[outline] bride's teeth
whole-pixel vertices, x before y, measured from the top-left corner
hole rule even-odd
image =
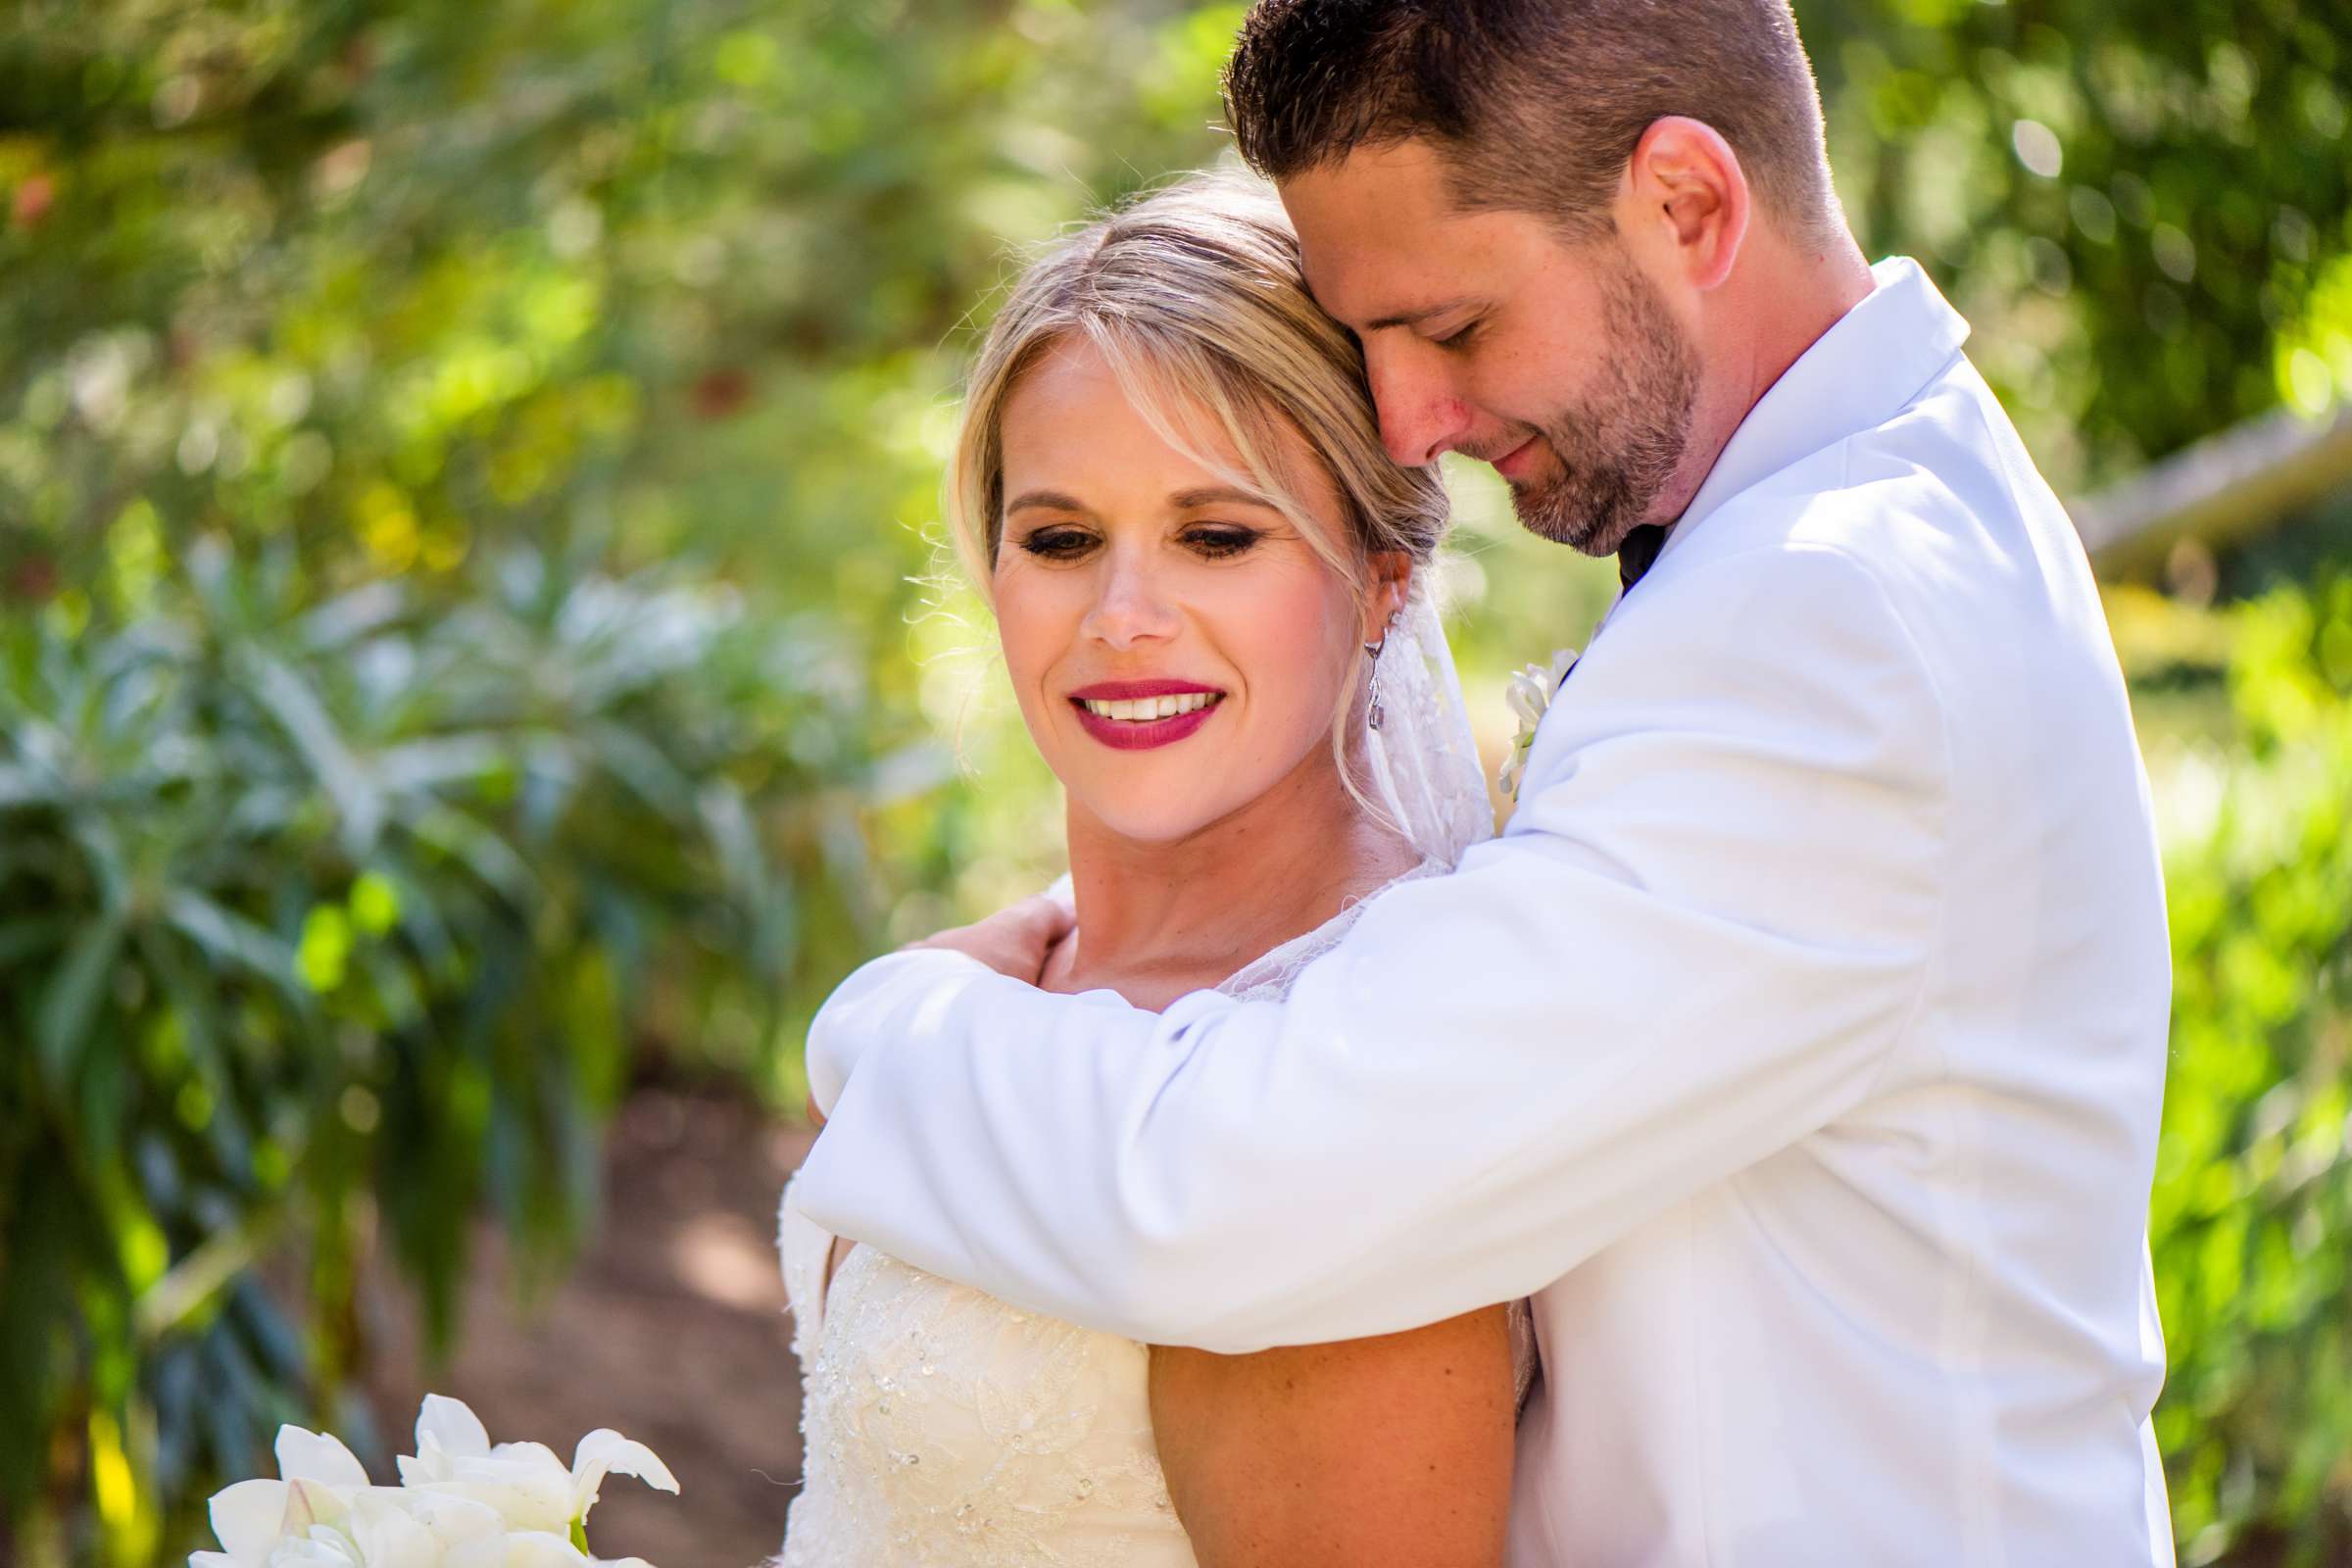
[[[1216,693],[1200,692],[1132,700],[1103,700],[1082,699],[1081,704],[1089,712],[1101,717],[1131,722],[1156,721],[1204,709],[1216,700]]]

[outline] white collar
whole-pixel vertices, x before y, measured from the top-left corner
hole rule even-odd
[[[1711,511],[1794,462],[1837,441],[1886,421],[1949,364],[1969,335],[1969,323],[1949,305],[1915,260],[1894,256],[1873,266],[1874,289],[1818,338],[1758,400],[1735,431],[1659,552],[1662,562]]]

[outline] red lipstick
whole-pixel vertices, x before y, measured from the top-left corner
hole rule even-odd
[[[1172,744],[1198,731],[1219,708],[1223,693],[1217,688],[1180,678],[1100,682],[1075,690],[1068,697],[1079,723],[1092,738],[1117,750],[1149,750]],[[1090,702],[1108,704],[1198,695],[1210,699],[1196,709],[1164,717],[1150,718],[1114,717],[1093,711],[1085,705]]]

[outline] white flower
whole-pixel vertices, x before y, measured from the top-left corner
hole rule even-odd
[[[1500,768],[1499,783],[1503,793],[1516,802],[1525,764],[1543,715],[1578,657],[1574,650],[1555,650],[1548,665],[1530,664],[1511,676],[1505,699],[1519,720],[1519,728]]]
[[[532,1442],[490,1445],[484,1426],[463,1401],[428,1395],[419,1413],[416,1429],[417,1455],[398,1460],[405,1487],[468,1499],[494,1508],[513,1530],[566,1537],[574,1524],[583,1524],[608,1473],[630,1474],[673,1494],[680,1489],[673,1475],[651,1449],[610,1429],[599,1429],[581,1438],[568,1470],[549,1447]]]
[[[327,1526],[313,1526],[305,1536],[287,1538],[276,1544],[269,1559],[270,1568],[302,1568],[306,1565],[322,1565],[326,1568],[366,1568],[357,1545],[349,1538]]]
[[[585,1551],[584,1521],[609,1474],[627,1474],[672,1494],[680,1490],[674,1476],[652,1450],[606,1428],[583,1437],[568,1468],[542,1444],[490,1444],[481,1422],[462,1401],[429,1395],[418,1412],[416,1455],[399,1458],[402,1487],[372,1487],[357,1458],[336,1439],[290,1426],[281,1429],[275,1446],[281,1479],[237,1482],[212,1498],[212,1523],[224,1550],[192,1553],[189,1568],[652,1568],[637,1558],[607,1565]]]
[[[441,1568],[653,1568],[639,1558],[609,1560],[591,1557],[570,1541],[547,1532],[515,1531],[471,1543],[448,1554]]]
[[[405,1488],[434,1492],[478,1502],[496,1511],[514,1529],[565,1533],[574,1516],[570,1473],[552,1450],[536,1443],[505,1443],[480,1453],[450,1452],[420,1434],[418,1455],[398,1460]]]
[[[494,1508],[470,1498],[439,1493],[399,1488],[371,1488],[375,1496],[415,1521],[431,1536],[436,1552],[446,1551],[477,1539],[498,1535],[506,1529],[506,1521]]]
[[[677,1494],[680,1486],[665,1464],[644,1444],[629,1440],[612,1429],[598,1429],[583,1436],[575,1447],[571,1476],[575,1520],[584,1521],[589,1510],[598,1499],[602,1484],[608,1473],[634,1477],[659,1490]]]
[[[348,1490],[366,1488],[369,1483],[364,1467],[343,1443],[330,1435],[317,1434],[289,1424],[281,1427],[274,1447],[283,1481],[311,1480],[332,1489]]]
[[[270,1553],[282,1535],[287,1508],[288,1487],[280,1480],[252,1480],[232,1485],[214,1495],[209,1506],[211,1524],[225,1552],[226,1563],[236,1568],[267,1568]],[[220,1553],[203,1553],[199,1556],[215,1560],[203,1563],[191,1558],[192,1568],[222,1568]]]
[[[370,1488],[354,1497],[349,1534],[366,1568],[436,1568],[443,1560],[445,1544],[431,1526],[413,1512],[400,1488]],[[488,1534],[499,1528],[495,1516],[475,1519],[478,1534]]]
[[[586,1568],[593,1560],[566,1539],[547,1532],[515,1531],[467,1544],[448,1556],[446,1568]]]

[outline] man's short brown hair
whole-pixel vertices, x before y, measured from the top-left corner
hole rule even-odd
[[[1228,115],[1244,159],[1276,181],[1340,161],[1355,150],[1418,138],[1430,142],[1450,171],[1453,197],[1465,211],[1517,210],[1546,215],[1574,239],[1596,238],[1612,227],[1608,208],[1623,170],[1647,126],[1664,116],[1688,116],[1713,126],[1732,146],[1761,205],[1791,234],[1812,238],[1840,221],[1829,177],[1817,89],[1787,0],[1256,0],[1247,18],[1224,80]]]

